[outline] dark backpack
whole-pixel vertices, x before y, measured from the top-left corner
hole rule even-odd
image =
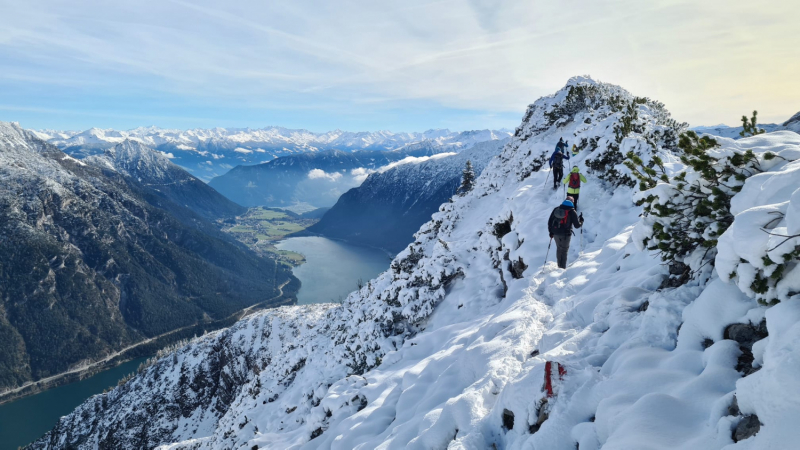
[[[580,174],[574,172],[570,174],[569,183],[569,187],[575,189],[580,188]]]
[[[559,169],[563,168],[563,154],[559,151],[555,153],[553,163],[553,168]]]
[[[553,211],[551,218],[550,228],[554,230],[565,230],[569,231],[570,226],[569,215],[570,210],[560,207],[556,207]]]

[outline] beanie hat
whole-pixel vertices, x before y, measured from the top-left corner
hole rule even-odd
[[[574,208],[574,206],[573,202],[569,200],[566,200],[562,202],[561,206],[565,206],[567,207]]]

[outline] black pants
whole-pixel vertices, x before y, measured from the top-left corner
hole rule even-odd
[[[553,167],[553,175],[554,189],[558,189],[560,181],[561,182],[562,182],[564,174],[563,173],[563,166],[561,167]]]
[[[557,263],[559,268],[567,268],[567,259],[569,247],[571,239],[571,234],[567,234],[563,235],[556,234],[554,237],[557,247]]]
[[[573,202],[575,209],[577,210],[578,205],[579,193],[571,194],[568,193],[567,195],[573,197],[574,201]]]

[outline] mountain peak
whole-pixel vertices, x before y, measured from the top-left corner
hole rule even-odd
[[[798,112],[785,122],[782,125],[793,131],[800,133],[800,112]]]
[[[583,84],[584,85],[588,84],[591,85],[603,84],[596,80],[589,75],[583,75],[581,76],[574,76],[569,79],[566,86],[575,86]]]

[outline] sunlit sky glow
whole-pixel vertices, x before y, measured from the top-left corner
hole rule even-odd
[[[541,1],[466,0],[339,1],[79,0],[0,0],[0,120],[19,121],[26,128],[86,129],[93,126],[125,129],[151,125],[174,128],[283,126],[321,131],[333,129],[410,131],[434,128],[466,129],[516,127],[527,104],[562,87],[571,76],[585,74],[664,102],[676,118],[696,125],[735,124],[741,115],[758,108],[762,123],[781,122],[800,110],[800,8],[795,0],[772,1],[708,0],[699,1],[589,0]]]

